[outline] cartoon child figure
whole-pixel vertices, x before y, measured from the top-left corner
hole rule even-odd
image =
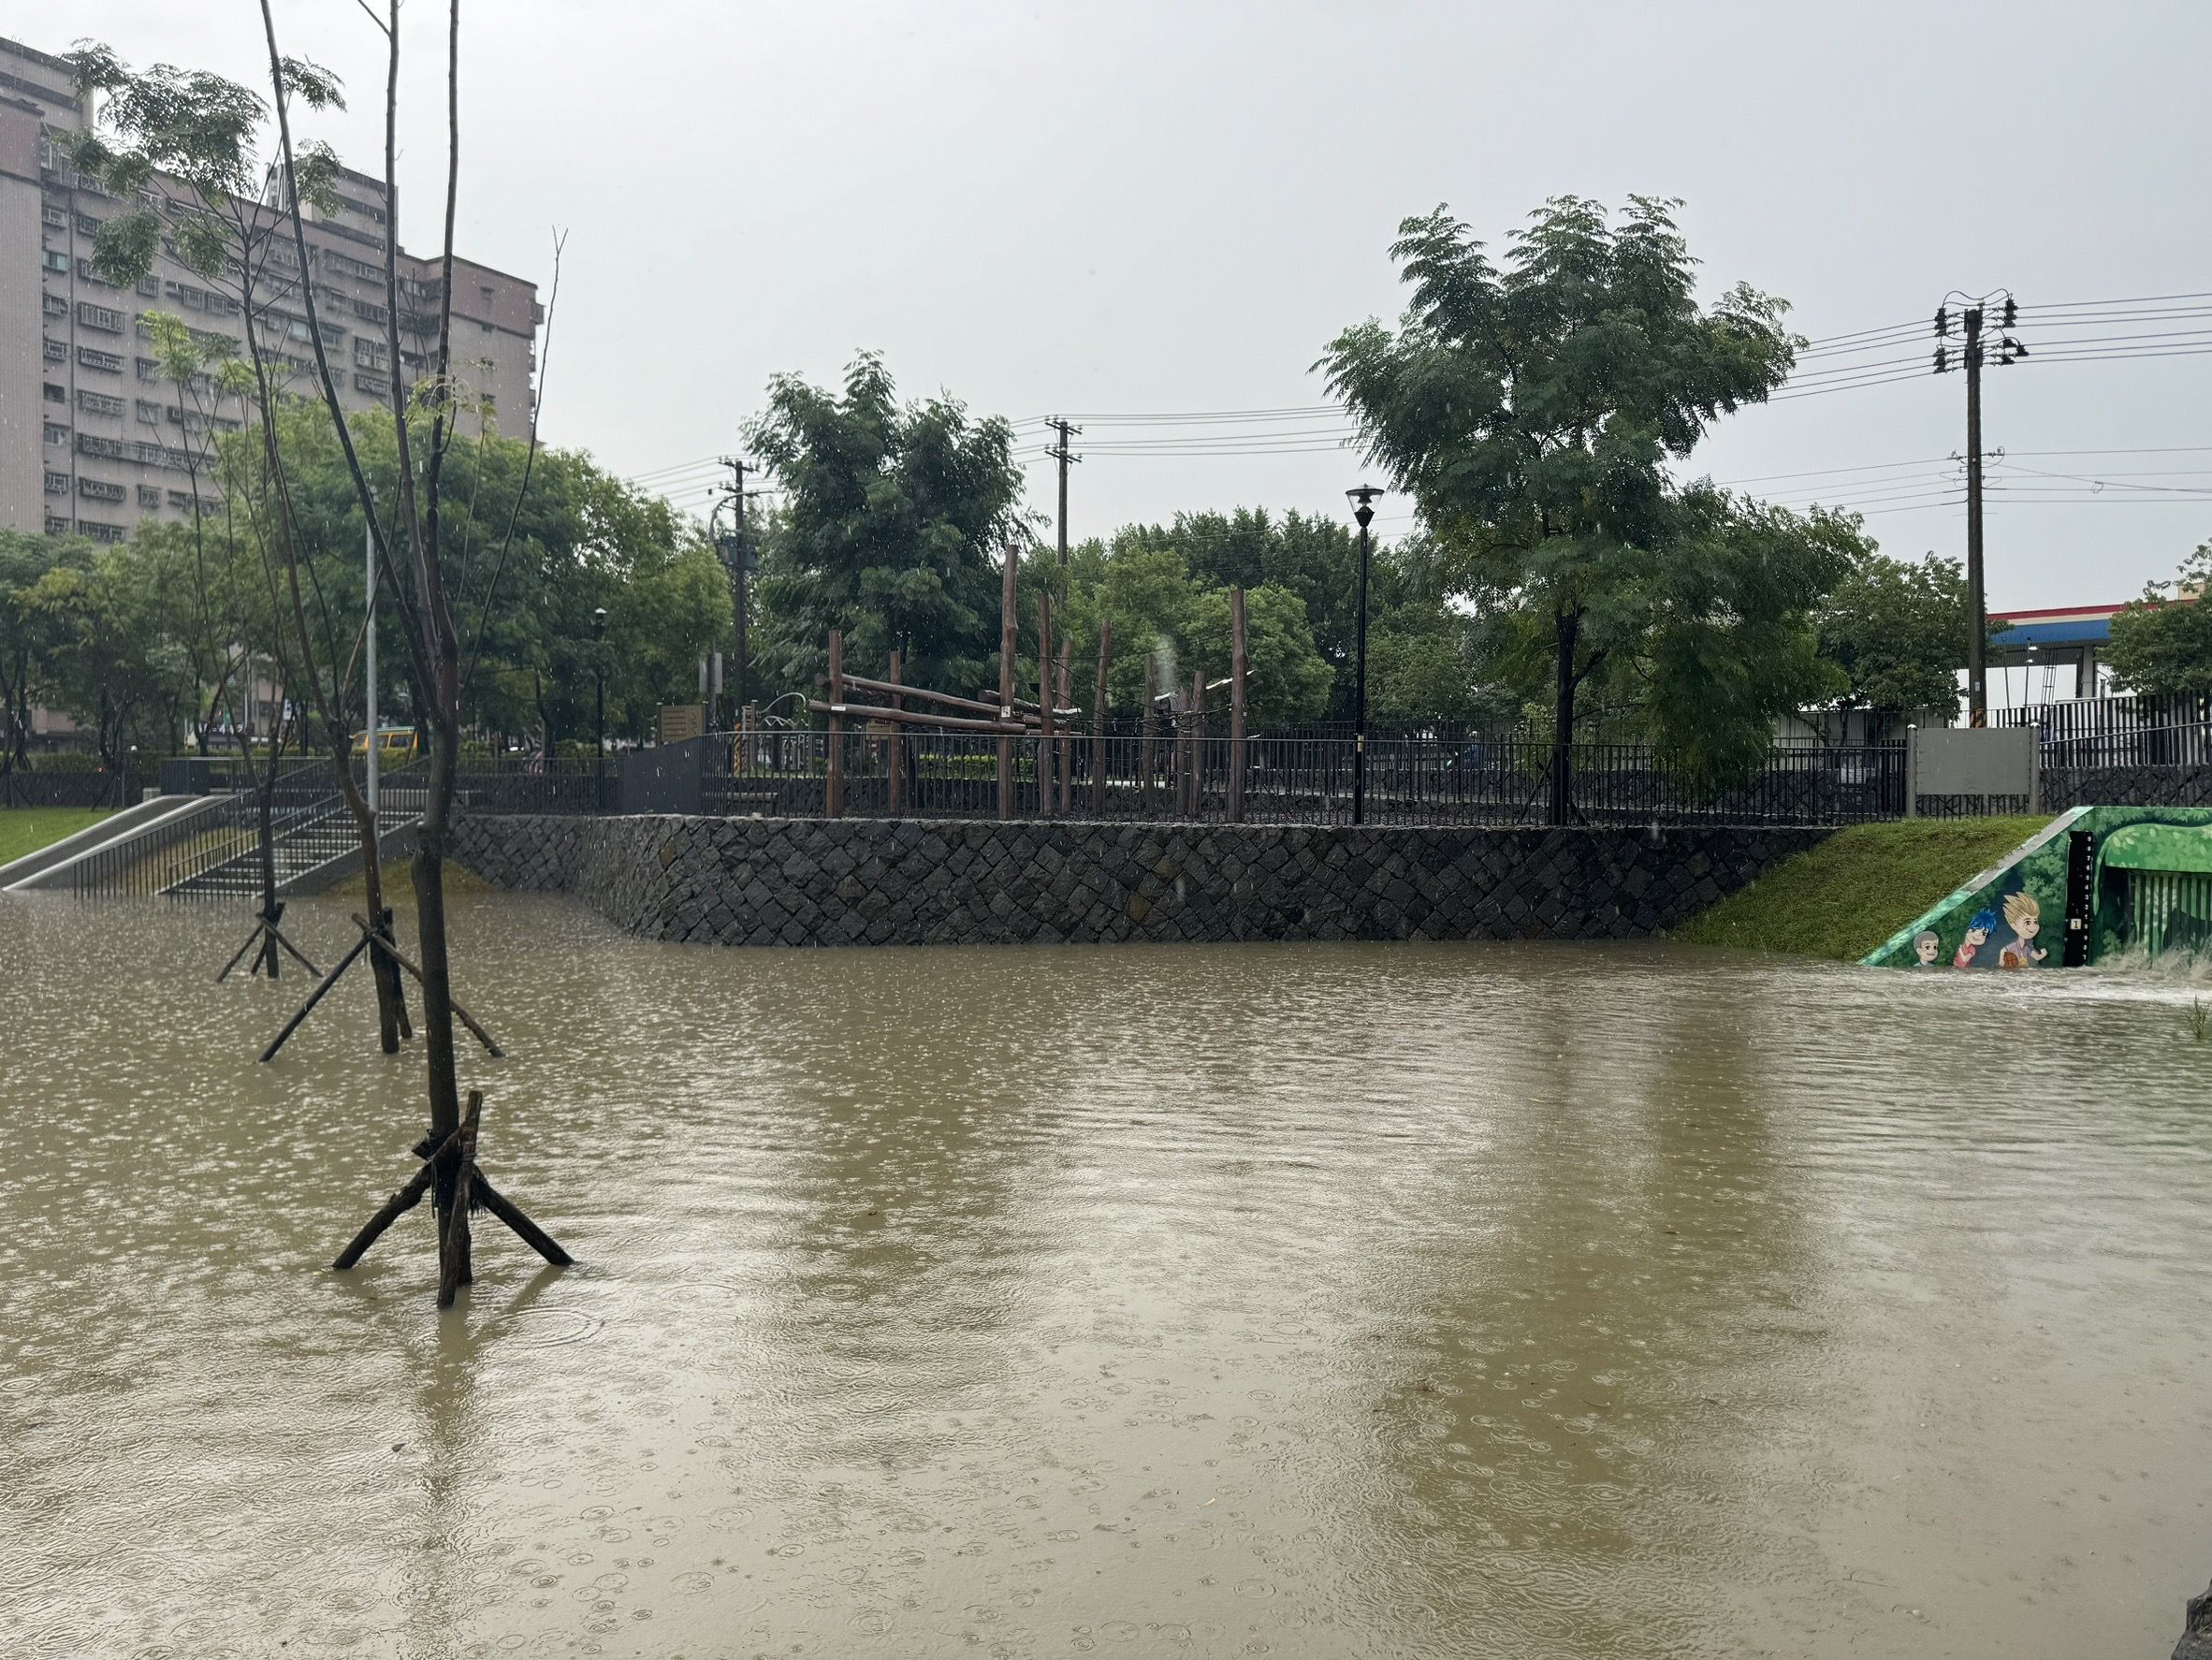
[[[1937,968],[1941,947],[1940,937],[1934,931],[1925,930],[1914,936],[1914,945],[1917,959],[1917,967],[1924,968]]]
[[[1961,944],[1953,956],[1952,967],[1962,970],[1971,968],[1979,951],[1999,926],[1996,914],[1986,907],[1975,912],[1970,920]]]
[[[2040,909],[2037,901],[2024,891],[2007,895],[2003,902],[2004,918],[2016,938],[2000,951],[2000,968],[2029,968],[2047,956],[2047,950],[2035,947],[2032,941],[2040,927]]]

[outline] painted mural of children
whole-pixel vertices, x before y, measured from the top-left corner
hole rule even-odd
[[[1952,968],[1962,970],[1972,968],[1978,952],[1998,928],[1998,920],[1995,912],[1986,907],[1975,912],[1970,920],[1961,944],[1953,956]]]
[[[2047,950],[2035,947],[2032,941],[2040,927],[2040,909],[2037,901],[2024,891],[2007,895],[2003,902],[2004,919],[2016,937],[2000,952],[1999,963],[2000,968],[2030,968],[2048,955]]]
[[[1914,944],[1918,967],[1922,968],[1933,968],[1938,967],[1941,951],[1941,939],[1934,931],[1925,930],[1914,936]]]

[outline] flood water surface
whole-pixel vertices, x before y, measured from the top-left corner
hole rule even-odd
[[[1645,947],[1346,946],[749,953],[639,945],[565,900],[490,896],[457,906],[461,993],[513,1055],[464,1066],[488,1093],[483,1163],[579,1258],[557,1274],[480,1217],[475,1286],[439,1318],[427,1211],[413,1213],[349,1275],[325,1265],[406,1171],[423,1122],[418,1062],[375,1056],[365,983],[342,988],[272,1066],[252,1060],[307,983],[211,983],[246,925],[231,910],[0,903],[0,1652],[62,1655],[726,1655],[1852,1656],[2163,1654],[2212,1565],[2204,1228],[2212,1198],[2212,1046],[2190,1037],[2187,988],[2105,975],[1912,976]],[[343,945],[344,905],[317,900],[290,913],[313,955]]]

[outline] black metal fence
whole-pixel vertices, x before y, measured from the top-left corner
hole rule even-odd
[[[153,784],[153,778],[126,765],[119,769],[82,767],[14,767],[0,776],[0,808],[119,808],[137,803],[142,790]]]
[[[2212,697],[2195,694],[2118,695],[2038,704],[1991,711],[1992,725],[2032,728],[2038,733],[2042,765],[2046,768],[2088,769],[2143,766],[2201,766],[2212,762]]]
[[[1259,736],[1237,740],[1189,729],[1007,739],[1012,816],[1133,821],[1342,824],[1352,822],[1356,743],[1351,737]],[[712,734],[700,748],[699,809],[709,814],[813,818],[831,812],[833,741],[838,748],[839,812],[863,818],[995,819],[1000,812],[998,736],[924,731],[849,731],[836,739],[817,729]],[[1570,746],[1570,823],[1833,823],[1901,817],[1904,809],[1904,746],[1779,745],[1754,774],[1721,790],[1693,787],[1642,745],[1583,742]],[[1543,739],[1371,735],[1366,742],[1363,822],[1388,825],[1518,825],[1546,822],[1555,749]],[[640,758],[615,754],[601,771],[591,759],[489,758],[463,764],[458,794],[468,810],[506,813],[621,811],[620,767]]]

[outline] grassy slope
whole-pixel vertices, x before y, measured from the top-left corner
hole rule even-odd
[[[2002,817],[1964,820],[1917,820],[1849,826],[1811,851],[1785,863],[1676,931],[1688,942],[1856,961],[1973,875],[1990,866],[2049,823],[2046,817]]]
[[[107,809],[34,808],[0,809],[0,864],[4,864],[48,846],[110,815]]]
[[[403,855],[382,860],[381,870],[386,905],[395,907],[414,904],[412,856]],[[458,897],[499,891],[472,871],[449,859],[444,866],[444,884],[447,896]],[[359,904],[365,898],[365,879],[357,872],[325,891],[327,897]]]

